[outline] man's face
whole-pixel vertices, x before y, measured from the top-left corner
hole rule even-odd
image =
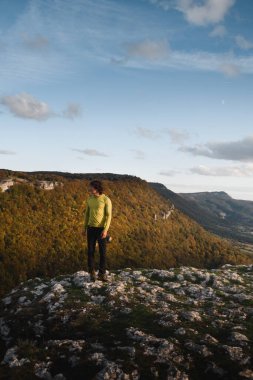
[[[90,195],[94,195],[97,196],[100,194],[98,192],[94,187],[90,186],[88,188],[88,193],[89,191]]]

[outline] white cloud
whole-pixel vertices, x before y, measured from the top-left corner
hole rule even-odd
[[[22,93],[17,95],[11,96],[3,96],[0,101],[1,104],[7,107],[12,114],[17,117],[21,117],[21,118],[38,120],[39,121],[48,119],[49,117],[53,115],[47,103],[38,100],[31,95],[26,93]]]
[[[6,150],[0,150],[0,154],[5,155],[15,155],[16,153],[12,151]]]
[[[175,9],[183,14],[186,20],[190,23],[199,26],[205,26],[209,24],[216,24],[222,21],[230,9],[235,3],[236,0],[149,0],[150,3],[156,5],[160,7],[166,11],[173,9]],[[214,33],[218,33],[218,35],[223,34],[225,30],[220,28]]]
[[[190,137],[187,131],[180,130],[175,128],[163,128],[158,130],[150,129],[151,128],[137,127],[134,132],[140,137],[149,139],[153,140],[159,138],[160,138],[165,135],[169,135],[171,142],[175,144],[181,144]]]
[[[163,59],[169,56],[170,51],[169,46],[167,42],[162,40],[162,41],[145,40],[143,41],[134,43],[130,43],[126,45],[126,47],[127,55],[133,57],[141,58],[149,60],[158,60]]]
[[[108,155],[95,149],[77,149],[73,148],[72,150],[86,155],[93,156],[100,156],[107,157]]]
[[[239,75],[241,71],[239,66],[231,63],[224,63],[219,66],[219,71],[225,75],[226,76],[231,77],[235,77]]]
[[[50,109],[48,104],[37,99],[31,95],[26,93],[20,93],[20,94],[9,96],[2,96],[0,99],[0,104],[4,105],[14,116],[27,119],[31,119],[39,121],[46,120],[51,117],[60,117],[62,116],[66,118],[73,119],[81,115],[81,106],[76,103],[70,103],[65,110],[62,111],[62,113],[57,113]]]
[[[181,144],[185,142],[185,140],[189,139],[189,135],[187,131],[180,130],[175,128],[163,128],[158,130],[150,129],[151,128],[137,127],[134,132],[140,137],[141,137],[153,140],[154,139],[160,138],[165,135],[169,135],[170,139],[173,144]]]
[[[35,50],[40,50],[45,48],[49,45],[49,41],[46,37],[39,34],[34,36],[30,36],[25,33],[22,36],[24,43],[28,48]]]
[[[253,48],[253,43],[250,41],[249,41],[242,36],[241,35],[237,35],[235,38],[235,41],[238,47],[243,50],[248,50]]]
[[[128,60],[126,57],[117,58],[113,57],[110,59],[110,63],[121,66],[126,64]]]
[[[183,146],[178,149],[184,152],[188,152],[196,156],[205,156],[210,158],[219,159],[239,161],[253,161],[253,136],[249,136],[241,140],[229,142],[211,142],[201,145],[196,145],[191,147]]]
[[[189,135],[187,131],[183,131],[178,129],[173,128],[169,129],[165,128],[161,130],[163,132],[169,134],[170,138],[172,143],[179,144],[184,143],[185,140],[189,139]]]
[[[218,25],[214,27],[214,28],[209,34],[210,37],[220,37],[220,38],[224,37],[227,33],[227,31],[224,25]]]
[[[81,116],[82,112],[81,106],[79,104],[75,103],[70,103],[67,107],[63,112],[63,116],[70,119],[73,119],[77,117]]]
[[[190,169],[190,172],[196,174],[207,176],[225,176],[244,177],[248,177],[253,176],[253,165],[241,166],[233,166],[213,167],[208,167],[203,165],[199,165],[201,166],[194,167]]]
[[[142,127],[138,127],[137,129],[136,127],[135,133],[140,137],[141,137],[149,139],[155,139],[159,137],[159,134],[155,131],[151,129]]]
[[[145,157],[145,153],[143,151],[136,149],[131,149],[131,151],[135,153],[135,157],[133,158],[138,159],[144,159]]]
[[[173,176],[177,174],[179,172],[176,170],[168,170],[164,171],[160,171],[158,174],[165,176]]]
[[[205,25],[218,23],[222,21],[229,10],[234,4],[236,0],[206,0],[201,2],[197,1],[189,0],[177,0],[176,5],[177,9],[184,14],[184,16],[188,22],[200,26],[205,26]]]
[[[172,0],[149,0],[150,3],[153,4],[157,5],[167,11],[168,10],[174,7],[175,5],[175,0],[174,1]]]

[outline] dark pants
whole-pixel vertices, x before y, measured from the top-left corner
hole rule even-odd
[[[89,272],[95,270],[94,263],[94,256],[96,244],[96,241],[98,241],[100,258],[99,267],[99,272],[101,273],[105,273],[106,271],[106,238],[101,238],[101,234],[104,228],[102,227],[94,227],[88,226],[87,228],[87,232],[88,254],[88,268]]]

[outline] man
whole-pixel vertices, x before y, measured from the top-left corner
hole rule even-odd
[[[99,266],[98,279],[103,281],[107,281],[106,272],[106,247],[107,239],[106,239],[111,220],[112,212],[112,204],[110,198],[103,193],[103,186],[101,182],[102,181],[94,180],[89,183],[89,191],[90,195],[86,202],[86,208],[84,218],[84,226],[85,234],[87,231],[88,259],[88,268],[91,281],[96,281],[96,274],[94,264],[94,252],[95,254],[96,241],[98,241],[100,260]]]

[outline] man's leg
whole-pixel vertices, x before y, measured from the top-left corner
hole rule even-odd
[[[106,238],[101,238],[101,234],[103,230],[103,228],[102,228],[100,233],[99,234],[98,240],[99,250],[100,257],[99,268],[99,273],[104,274],[106,273]]]
[[[94,257],[96,241],[96,230],[93,230],[95,229],[91,227],[87,227],[87,236],[88,254],[88,269],[89,273],[93,272],[95,270],[94,263]]]

